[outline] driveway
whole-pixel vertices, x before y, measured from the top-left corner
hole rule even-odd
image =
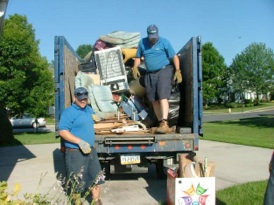
[[[39,191],[43,193],[49,190],[54,190],[57,186],[53,186],[56,181],[56,173],[64,173],[64,167],[63,156],[59,150],[59,144],[44,144],[42,145],[33,145],[10,147],[4,147],[0,148],[0,181],[7,180],[11,188],[18,181],[22,186],[22,190],[19,195],[21,198],[23,193],[35,193],[42,175],[46,174]],[[217,164],[215,173],[216,179],[216,189],[219,190],[234,185],[253,181],[264,180],[268,178],[268,164],[273,150],[267,149],[222,143],[203,140],[200,140],[200,149],[196,155],[202,158],[207,157],[209,161],[213,161]],[[166,200],[166,180],[157,180],[153,174],[136,174],[132,176],[126,175],[122,175],[112,178],[104,184],[103,188],[108,188],[107,192],[102,194],[103,202],[107,205],[134,204],[139,205],[150,204],[160,204],[157,202]]]

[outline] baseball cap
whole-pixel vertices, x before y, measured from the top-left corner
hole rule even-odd
[[[87,92],[86,88],[82,87],[79,87],[75,89],[74,94],[77,99],[80,100],[87,98],[88,98],[88,90]]]
[[[153,25],[148,26],[147,31],[148,37],[151,38],[158,38],[159,37],[158,34],[158,29],[156,25],[152,24]]]

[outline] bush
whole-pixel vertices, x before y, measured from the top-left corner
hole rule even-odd
[[[74,202],[76,204],[82,204],[82,203],[90,193],[90,189],[96,186],[100,180],[105,181],[105,170],[103,169],[97,176],[92,186],[81,194],[76,191],[83,189],[83,184],[78,182],[82,177],[82,172],[76,175],[72,174],[70,175],[69,179],[62,178],[62,176],[58,179],[56,183],[50,188],[46,194],[40,194],[39,189],[46,175],[47,174],[41,174],[41,176],[36,193],[24,193],[24,199],[19,199],[18,194],[21,190],[21,185],[18,183],[15,184],[12,193],[7,192],[8,188],[8,183],[5,181],[0,181],[0,204],[7,205],[44,205],[61,204],[68,205]],[[92,200],[91,204],[94,204],[96,201]]]
[[[252,100],[250,99],[244,99],[244,104],[251,104],[252,102]]]
[[[259,104],[259,102],[256,98],[253,103],[255,105],[253,106],[258,106]]]
[[[242,106],[242,104],[233,102],[229,102],[231,103],[227,103],[225,104],[226,108],[237,108]]]
[[[260,102],[262,103],[266,103],[271,102],[267,99],[261,99]]]

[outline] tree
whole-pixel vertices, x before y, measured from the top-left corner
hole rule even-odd
[[[207,106],[210,100],[218,98],[220,90],[220,88],[224,86],[224,80],[223,80],[226,68],[226,66],[224,62],[224,59],[214,47],[212,43],[208,42],[203,45],[202,50],[202,54],[203,76],[203,100],[206,105]]]
[[[46,59],[40,56],[39,49],[39,40],[35,40],[35,33],[31,24],[29,24],[26,17],[16,14],[5,20],[5,26],[0,41],[0,104],[4,104],[15,114],[21,115],[26,112],[37,116],[42,115],[48,115],[48,106],[53,103],[54,83],[52,74],[49,69],[49,65]]]
[[[88,44],[85,44],[81,45],[77,48],[76,53],[82,58],[84,58],[91,50],[92,52],[92,45]]]
[[[236,55],[236,56],[233,60],[232,64],[230,68],[232,74],[232,78],[233,84],[234,89],[239,91],[242,93],[247,90],[252,91],[256,93],[256,102],[259,103],[259,95],[268,91],[269,92],[271,91],[270,88],[273,87],[274,79],[274,55],[273,51],[269,48],[268,49],[264,43],[252,43],[240,54]]]

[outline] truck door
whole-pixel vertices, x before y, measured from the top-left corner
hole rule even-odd
[[[55,124],[56,136],[59,136],[58,132],[58,126],[62,111],[66,108],[70,106],[73,100],[74,84],[74,79],[76,74],[78,70],[78,66],[81,61],[81,59],[67,41],[64,36],[55,36],[54,55],[54,65],[55,69],[54,70],[55,92]]]
[[[202,94],[202,75],[201,42],[201,37],[192,37],[181,50],[177,53],[179,57],[180,61],[180,67],[182,74],[183,78],[183,82],[179,85],[180,87],[180,106],[178,124],[179,127],[191,127],[193,133],[201,136],[203,135],[202,126],[203,103]]]

